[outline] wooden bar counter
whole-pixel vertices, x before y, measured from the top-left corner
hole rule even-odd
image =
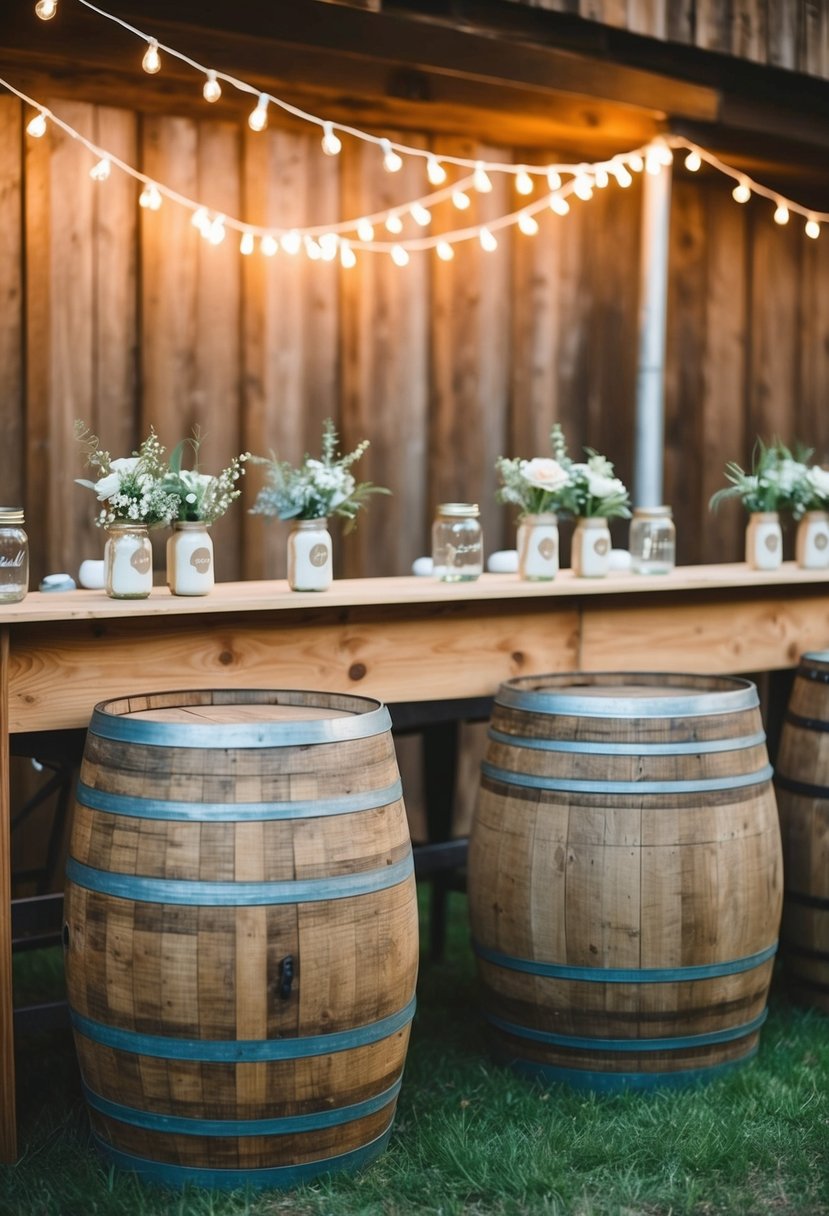
[[[829,571],[805,572],[786,562],[779,572],[753,572],[742,564],[679,568],[668,576],[639,576],[619,571],[602,580],[577,579],[565,570],[550,584],[523,583],[514,575],[485,575],[475,583],[451,585],[414,577],[336,581],[325,593],[294,593],[282,581],[220,584],[205,598],[173,597],[159,586],[146,601],[109,600],[103,592],[31,593],[20,603],[0,606],[0,1119],[0,1161],[14,1161],[16,1154],[11,976],[9,735],[84,728],[96,702],[128,693],[205,687],[300,688],[361,693],[392,703],[461,699],[492,695],[502,680],[524,673],[576,670],[649,670],[724,673],[756,672],[796,667],[801,652],[829,648]]]

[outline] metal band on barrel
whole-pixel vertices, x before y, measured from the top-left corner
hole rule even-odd
[[[667,755],[702,755],[743,750],[765,744],[766,736],[764,730],[745,736],[713,740],[705,742],[692,741],[671,743],[614,743],[602,741],[578,741],[554,739],[531,738],[509,734],[490,727],[487,737],[497,743],[536,750],[595,755],[628,755],[640,757]]]
[[[538,961],[508,955],[484,946],[473,939],[473,948],[478,957],[496,966],[546,978],[603,983],[672,983],[702,980],[746,972],[762,965],[774,957],[778,945],[776,941],[766,949],[751,955],[716,963],[666,968],[610,968],[581,966]]]
[[[589,717],[636,718],[685,718],[728,713],[756,708],[760,703],[756,687],[748,682],[727,690],[702,692],[698,695],[682,695],[659,697],[633,697],[622,695],[614,696],[610,690],[603,696],[586,696],[573,692],[558,692],[527,690],[514,687],[508,682],[500,686],[495,699],[497,705],[541,713]]]
[[[592,794],[646,794],[665,795],[685,793],[702,793],[708,791],[737,789],[770,781],[773,775],[772,765],[767,764],[754,772],[734,775],[685,781],[617,781],[587,780],[542,776],[515,772],[497,767],[485,761],[481,765],[482,774],[488,778],[505,784],[534,789]]]

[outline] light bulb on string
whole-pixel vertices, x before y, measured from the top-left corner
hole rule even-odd
[[[336,156],[342,151],[342,141],[335,132],[331,122],[323,122],[323,135],[321,143],[322,150],[326,156]]]
[[[262,92],[259,96],[255,107],[248,117],[248,124],[251,130],[260,132],[266,128],[268,124],[268,109],[269,99],[267,95]]]
[[[158,188],[155,183],[147,183],[142,190],[139,196],[139,204],[142,208],[153,211],[158,211],[162,204],[162,196]]]
[[[633,179],[631,174],[625,165],[623,161],[614,161],[609,168],[615,177],[618,184],[621,188],[628,188],[632,183]]]
[[[336,258],[339,248],[340,241],[339,237],[336,233],[328,232],[323,234],[318,238],[318,242],[321,252],[321,259],[324,261],[332,261]]]
[[[577,197],[583,201],[589,201],[593,196],[593,182],[590,176],[581,172],[577,173],[573,181],[573,192]]]
[[[609,183],[609,176],[607,170],[602,167],[598,167],[594,173],[594,183],[597,189],[603,189],[607,187]]]
[[[222,91],[221,86],[217,78],[217,73],[213,70],[208,70],[207,74],[207,78],[203,87],[203,96],[206,101],[212,104],[218,101],[222,95]]]
[[[40,19],[45,21],[53,18],[57,11],[57,0],[38,0],[35,6],[35,13]]]
[[[250,255],[254,252],[255,246],[255,241],[253,233],[249,231],[245,231],[241,236],[240,241],[240,253],[246,256]]]
[[[660,139],[653,145],[657,159],[662,166],[670,166],[673,162],[673,152],[669,145],[664,140]]]
[[[784,202],[780,199],[773,215],[774,222],[781,226],[786,224],[789,222],[790,214],[788,209]]]
[[[40,138],[46,133],[47,125],[46,112],[41,110],[28,123],[26,129],[27,133],[34,138]]]
[[[442,260],[447,262],[453,260],[455,256],[454,248],[452,244],[446,241],[439,241],[435,247],[436,255]]]
[[[392,147],[389,139],[384,139],[380,141],[380,145],[383,152],[383,161],[384,169],[390,173],[396,173],[402,168],[403,162],[401,157]]]
[[[161,62],[158,42],[152,38],[149,42],[142,60],[142,67],[145,72],[152,75],[157,74],[161,68]]]
[[[452,202],[456,209],[464,211],[469,208],[471,204],[470,197],[463,192],[464,191],[454,190],[451,197]]]
[[[751,190],[746,179],[741,179],[732,191],[732,197],[737,203],[744,204],[748,202],[751,197]]]
[[[92,179],[99,182],[107,181],[111,174],[111,162],[108,157],[103,157],[90,169],[89,174]]]
[[[525,212],[520,215],[518,221],[518,226],[521,232],[528,236],[536,235],[539,229],[539,225],[535,217]]]
[[[655,176],[661,173],[663,165],[659,150],[654,144],[647,150],[645,162],[645,171],[649,174]]]
[[[347,241],[344,240],[340,242],[340,261],[342,266],[347,269],[353,268],[356,264],[357,260],[356,254]]]
[[[356,226],[356,232],[359,240],[364,243],[372,242],[374,235],[374,228],[372,224],[367,218],[363,217],[358,222]]]
[[[627,157],[627,162],[630,170],[637,173],[642,172],[644,168],[644,161],[642,157],[639,153],[633,153]]]
[[[191,221],[192,225],[205,237],[210,226],[210,219],[209,214],[206,208],[202,206],[197,208],[193,214]]]
[[[408,265],[410,260],[410,256],[407,250],[403,246],[395,244],[391,250],[391,257],[396,265],[402,267]]]
[[[313,261],[321,260],[322,255],[322,251],[320,246],[317,241],[310,236],[306,235],[303,241],[305,252],[309,259]]]
[[[549,167],[546,174],[547,182],[550,191],[556,191],[560,189],[562,184],[562,180],[558,171],[551,167]]]
[[[820,225],[817,220],[812,217],[805,223],[805,233],[812,239],[817,239],[820,235]]]
[[[222,243],[226,236],[226,230],[223,216],[217,216],[211,223],[207,231],[206,238],[212,245],[216,246]]]
[[[279,243],[274,235],[270,233],[266,233],[262,238],[260,242],[260,251],[266,257],[272,257],[276,255],[279,249]]]
[[[492,232],[487,227],[482,227],[479,233],[479,241],[482,248],[487,252],[493,252],[498,247],[498,241]]]
[[[518,193],[525,196],[533,193],[534,187],[534,182],[532,177],[529,173],[526,168],[522,168],[515,176],[515,188]]]
[[[403,221],[397,213],[392,212],[386,217],[385,226],[387,231],[393,234],[398,234],[402,232],[403,228]]]
[[[686,157],[684,163],[686,169],[690,172],[697,172],[701,168],[702,160],[699,154],[696,150],[691,150]]]
[[[283,235],[280,239],[281,249],[292,256],[298,253],[302,244],[302,239],[299,233],[295,230],[291,230]]]
[[[549,205],[551,210],[556,214],[560,216],[564,216],[568,214],[570,210],[569,202],[559,194],[555,193],[551,197]]]
[[[432,217],[431,213],[422,203],[414,202],[410,209],[410,213],[415,223],[422,227],[426,227],[430,224]]]
[[[492,189],[492,183],[482,163],[478,161],[473,174],[473,187],[480,193],[489,193]]]
[[[446,182],[447,174],[446,170],[434,155],[430,154],[427,158],[427,178],[431,185],[438,186]]]

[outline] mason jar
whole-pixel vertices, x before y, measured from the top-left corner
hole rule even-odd
[[[24,521],[24,509],[17,507],[0,507],[0,604],[20,601],[27,595],[29,571],[28,539],[23,527]]]
[[[478,504],[468,503],[445,503],[438,506],[432,528],[432,553],[434,577],[446,582],[473,581],[481,575],[483,568],[483,541]]]
[[[634,507],[629,532],[629,547],[632,571],[641,574],[663,574],[674,570],[676,535],[670,506]]]

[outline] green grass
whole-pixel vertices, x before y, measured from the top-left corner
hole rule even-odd
[[[0,1215],[5,1216],[267,1216],[403,1216],[412,1212],[439,1216],[724,1216],[829,1214],[829,1018],[790,1006],[777,979],[758,1059],[714,1084],[696,1090],[598,1098],[529,1083],[490,1063],[476,1005],[474,969],[468,947],[463,896],[453,895],[453,925],[446,962],[422,965],[417,1014],[394,1134],[388,1151],[361,1174],[335,1177],[290,1193],[220,1194],[192,1189],[180,1194],[151,1188],[105,1167],[92,1150],[69,1035],[23,1040],[17,1053],[23,1154],[18,1166],[0,1169]],[[41,964],[42,975],[24,958],[25,981],[37,988],[55,971],[55,960]]]

